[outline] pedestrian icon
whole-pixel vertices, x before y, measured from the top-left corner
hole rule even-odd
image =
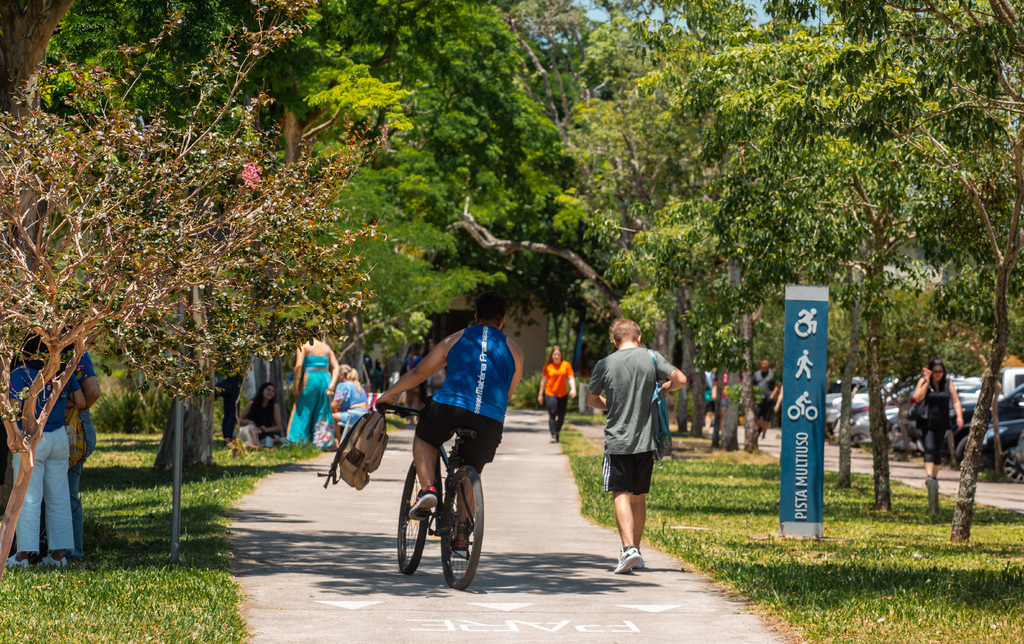
[[[814,366],[809,357],[809,351],[804,349],[802,356],[797,359],[797,372],[794,380],[799,380],[802,374],[806,374],[807,381],[811,379],[811,371],[810,367]]]

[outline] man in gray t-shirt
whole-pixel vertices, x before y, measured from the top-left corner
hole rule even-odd
[[[644,567],[638,547],[642,537],[646,515],[646,495],[649,490],[656,446],[656,440],[651,409],[656,385],[666,392],[677,390],[686,384],[686,377],[658,353],[640,348],[640,327],[632,320],[620,319],[614,322],[611,329],[611,339],[617,350],[597,363],[591,374],[586,396],[586,405],[607,411],[605,435],[604,490],[612,493],[615,516],[623,546],[615,573],[627,573],[636,567]]]
[[[761,395],[761,399],[756,405],[756,416],[758,428],[761,433],[761,437],[765,437],[770,426],[774,407],[773,400],[779,391],[774,372],[768,360],[761,360],[760,369],[755,371],[752,375],[754,385]]]

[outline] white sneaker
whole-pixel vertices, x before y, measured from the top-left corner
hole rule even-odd
[[[17,560],[16,555],[11,555],[6,562],[6,567],[9,568],[21,567],[26,568],[30,566],[29,561],[27,558],[21,561]]]
[[[420,490],[416,501],[411,507],[408,513],[408,518],[412,521],[420,521],[429,518],[432,509],[437,506],[438,498],[436,491],[432,485],[431,487]]]
[[[641,554],[640,558],[639,562],[635,567],[634,565],[634,570],[640,570],[645,568],[645,562]],[[637,552],[639,556],[640,554],[640,553],[638,549]]]
[[[64,557],[58,560],[53,559],[51,555],[48,554],[44,557],[43,557],[39,563],[39,565],[44,566],[48,566],[61,567],[67,565],[67,559]]]
[[[616,574],[626,574],[631,572],[643,559],[634,545],[623,549],[620,555],[618,564],[613,571]]]

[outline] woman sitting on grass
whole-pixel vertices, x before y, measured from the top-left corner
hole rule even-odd
[[[281,419],[280,406],[275,402],[276,390],[273,384],[268,382],[261,385],[254,399],[247,404],[240,415],[238,436],[247,447],[258,447],[262,445],[269,447],[279,444],[283,444],[285,440],[281,433]]]

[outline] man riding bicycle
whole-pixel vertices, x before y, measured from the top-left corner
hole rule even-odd
[[[480,473],[485,465],[492,461],[502,436],[504,419],[509,399],[522,378],[524,354],[520,346],[501,332],[505,322],[506,298],[495,292],[488,292],[476,298],[476,324],[445,338],[412,369],[405,374],[378,399],[378,403],[393,404],[398,395],[417,386],[447,366],[447,376],[442,386],[427,403],[419,415],[413,447],[415,466],[421,489],[409,513],[410,520],[423,520],[438,503],[438,493],[434,485],[438,449],[452,437],[456,428],[467,428],[477,431],[476,438],[465,443],[461,449],[463,461]]]

